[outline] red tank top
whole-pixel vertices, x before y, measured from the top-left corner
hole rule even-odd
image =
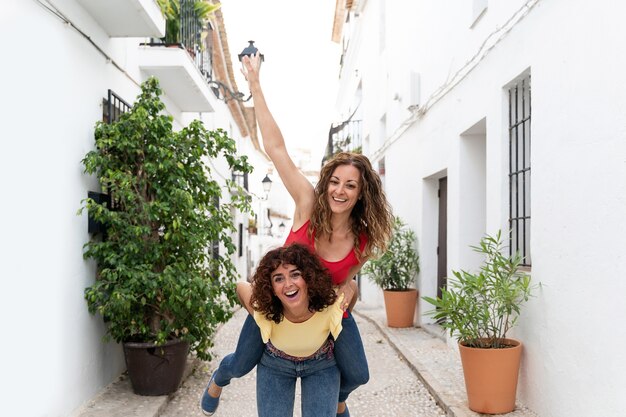
[[[344,259],[337,261],[328,261],[320,257],[319,257],[322,263],[329,271],[333,284],[336,285],[340,284],[346,279],[351,267],[360,264],[353,249],[352,249]],[[307,232],[310,221],[308,220],[296,231],[291,230],[285,242],[285,245],[292,243],[299,243],[307,246],[315,252],[314,242],[315,234],[315,230],[310,240],[308,237]],[[359,241],[359,249],[362,253],[367,242],[367,235],[361,234]]]

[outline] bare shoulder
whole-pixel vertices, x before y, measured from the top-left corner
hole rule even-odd
[[[315,201],[315,196],[314,191],[311,187],[310,193],[303,193],[300,199],[294,201],[296,202],[296,206],[294,214],[293,226],[292,228],[294,231],[300,229],[307,221],[311,219],[313,208]]]

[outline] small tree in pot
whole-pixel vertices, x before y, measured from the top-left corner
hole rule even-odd
[[[162,114],[165,107],[159,98],[161,91],[155,77],[143,83],[141,94],[131,110],[113,124],[97,123],[95,131],[96,149],[88,153],[83,160],[85,172],[97,175],[103,190],[111,195],[111,207],[98,204],[93,199],[85,199],[83,209],[107,229],[104,239],[93,237],[85,246],[85,257],[97,261],[98,275],[94,284],[84,291],[90,313],[100,313],[107,324],[108,336],[119,342],[124,342],[129,372],[135,361],[127,356],[134,343],[148,343],[147,348],[170,346],[174,340],[183,342],[183,368],[189,345],[199,358],[208,359],[216,324],[227,321],[236,298],[235,290],[236,270],[229,256],[236,250],[230,235],[235,231],[231,210],[249,211],[249,205],[242,193],[231,193],[232,199],[228,204],[220,204],[221,185],[211,177],[208,159],[224,158],[232,171],[250,172],[251,168],[245,157],[237,157],[234,141],[221,130],[207,131],[197,119],[178,133],[172,130],[172,117]],[[142,387],[140,379],[134,379],[130,374],[136,392],[151,395],[160,395],[176,389],[180,380],[156,387],[155,391]],[[224,244],[227,254],[215,257],[208,247],[215,242]],[[157,363],[163,356],[159,347]],[[228,188],[235,185],[229,181]]]
[[[388,327],[409,327],[413,325],[418,291],[414,288],[416,276],[419,272],[419,259],[415,247],[416,239],[415,232],[407,227],[400,218],[396,216],[392,237],[387,249],[379,258],[368,261],[364,267],[363,272],[368,275],[368,278],[382,289],[384,293]]]
[[[478,273],[474,274],[466,271],[453,271],[454,278],[448,279],[448,288],[442,288],[441,298],[422,297],[436,308],[425,313],[439,321],[442,327],[457,339],[461,353],[470,408],[475,411],[486,413],[503,413],[511,411],[515,406],[515,396],[521,351],[521,342],[507,338],[507,333],[517,322],[522,304],[530,298],[533,287],[530,283],[530,276],[520,271],[519,266],[522,260],[521,255],[506,256],[502,253],[504,248],[500,230],[495,237],[487,235],[481,240],[479,246],[472,246],[472,249],[484,255],[485,260]],[[475,362],[474,359],[484,360],[486,364]],[[498,371],[493,374],[487,370]]]

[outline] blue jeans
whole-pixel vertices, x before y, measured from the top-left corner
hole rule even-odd
[[[303,361],[291,361],[277,356],[266,350],[257,367],[257,408],[259,417],[292,417],[294,406],[296,379],[301,378],[301,411],[302,417],[332,417],[336,415],[339,391],[340,373],[334,358],[330,357],[326,354]]]
[[[368,364],[359,330],[353,315],[349,312],[347,318],[342,319],[342,330],[334,344],[334,351],[336,362],[341,374],[341,379],[339,397],[339,402],[345,402],[350,393],[358,387],[367,383],[369,379],[369,375]]]
[[[261,337],[259,328],[252,316],[248,314],[241,331],[235,352],[231,353],[224,357],[215,373],[214,381],[218,386],[223,387],[229,384],[232,378],[239,378],[249,373],[260,361],[264,351],[265,347]]]
[[[341,374],[339,402],[344,402],[352,391],[358,387],[367,383],[369,379],[368,365],[358,327],[351,313],[342,320],[342,330],[335,343],[334,349],[336,362]],[[265,347],[260,335],[260,331],[252,316],[248,315],[242,328],[235,352],[225,356],[216,372],[214,380],[217,385],[221,387],[227,386],[233,378],[239,378],[249,373],[261,360]]]

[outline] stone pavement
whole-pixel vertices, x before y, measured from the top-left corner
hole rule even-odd
[[[483,415],[470,411],[467,407],[462,370],[457,352],[448,346],[435,329],[410,328],[406,329],[387,328],[384,309],[359,302],[355,311],[355,316],[359,325],[370,367],[370,382],[352,394],[348,401],[352,416],[435,417],[475,417]],[[241,308],[231,320],[220,328],[216,336],[216,344],[213,350],[214,358],[210,363],[192,359],[188,362],[188,373],[178,391],[170,396],[144,397],[133,394],[127,377],[123,376],[104,390],[101,394],[85,405],[77,417],[159,417],[203,416],[198,407],[201,393],[222,357],[234,349],[240,329],[247,313]],[[223,391],[217,417],[256,417],[255,371],[242,378],[234,381]],[[519,403],[515,411],[503,416],[510,417],[537,417]],[[300,416],[298,397],[293,416]]]
[[[436,326],[428,326],[424,328],[412,328],[400,329],[387,327],[384,308],[375,308],[360,302],[356,304],[359,310],[354,312],[374,325],[381,332],[401,358],[415,373],[424,384],[437,402],[445,411],[448,417],[476,417],[489,415],[474,412],[468,409],[463,373],[458,350],[450,348],[446,343],[440,328]],[[498,415],[504,417],[538,417],[531,411],[518,402],[513,412]],[[411,414],[399,414],[399,416],[421,416],[412,412]]]

